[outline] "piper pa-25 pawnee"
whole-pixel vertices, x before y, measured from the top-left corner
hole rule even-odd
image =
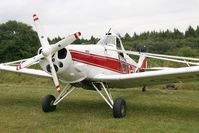
[[[123,118],[126,114],[126,103],[124,99],[118,98],[113,101],[110,91],[110,88],[130,88],[140,86],[156,85],[161,84],[173,83],[181,81],[191,81],[199,79],[199,59],[185,57],[165,55],[127,51],[126,52],[120,39],[116,34],[108,33],[96,44],[85,45],[81,44],[75,45],[70,45],[82,34],[79,32],[71,35],[60,41],[55,44],[50,45],[40,25],[38,16],[34,13],[33,17],[38,35],[41,44],[41,48],[39,48],[37,55],[31,58],[0,64],[0,70],[10,71],[14,72],[34,75],[43,77],[52,78],[56,89],[59,94],[56,99],[53,95],[45,96],[42,103],[42,108],[44,112],[50,112],[55,110],[58,103],[76,88],[80,87],[84,89],[96,90],[110,107],[112,109],[114,118]],[[152,58],[169,61],[184,63],[188,65],[187,67],[175,68],[147,68],[147,63],[146,58]],[[28,68],[26,67],[39,63],[43,70],[39,70]],[[128,55],[130,54],[139,56],[139,59],[137,63],[131,58]],[[66,87],[62,91],[59,81],[67,83]],[[154,71],[145,71],[150,69]]]

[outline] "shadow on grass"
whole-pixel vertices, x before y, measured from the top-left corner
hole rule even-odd
[[[64,101],[57,106],[57,111],[60,112],[64,112],[68,114],[74,114],[72,113],[81,114],[95,114],[95,117],[100,117],[100,118],[102,117],[107,118],[112,116],[112,111],[111,109],[104,101],[100,100],[96,100],[90,101],[92,100],[88,100],[82,99],[84,100],[68,100]]]

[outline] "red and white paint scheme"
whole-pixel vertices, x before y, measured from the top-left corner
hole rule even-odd
[[[113,111],[113,116],[116,118],[121,118],[125,116],[126,112],[126,103],[124,99],[118,97],[114,102],[110,92],[110,88],[130,88],[138,86],[144,86],[171,83],[182,81],[191,81],[199,79],[199,59],[186,57],[174,56],[130,51],[126,51],[123,46],[120,37],[113,33],[108,33],[96,44],[71,44],[82,35],[80,32],[75,33],[56,43],[50,45],[40,25],[40,18],[34,13],[33,18],[41,45],[36,56],[32,57],[32,58],[0,64],[0,70],[10,71],[14,72],[34,75],[43,77],[52,78],[56,89],[60,93],[56,98],[51,95],[47,95],[42,102],[42,107],[44,112],[50,112],[55,110],[58,103],[76,88],[80,87],[84,89],[95,90],[98,92]],[[151,58],[182,63],[187,64],[187,67],[175,68],[168,68],[164,67],[160,68],[147,68],[147,58]],[[41,66],[42,70],[38,70],[26,68],[37,63]],[[140,56],[137,62],[135,61],[128,55]],[[61,88],[59,81],[60,82],[67,83],[66,87]]]

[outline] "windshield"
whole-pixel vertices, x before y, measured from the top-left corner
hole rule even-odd
[[[110,44],[114,44],[115,46],[115,36],[111,36],[109,35],[107,36],[106,36],[100,40],[97,44],[103,44],[107,45]]]

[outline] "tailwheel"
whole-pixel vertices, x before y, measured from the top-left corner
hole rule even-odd
[[[113,114],[114,118],[121,118],[125,116],[126,114],[126,104],[125,100],[121,98],[117,98],[114,102],[113,107]]]
[[[143,92],[145,92],[147,88],[147,86],[143,86],[142,91]]]
[[[55,110],[56,110],[56,105],[53,105],[54,101],[55,101],[55,97],[52,95],[49,95],[45,96],[42,102],[42,108],[44,112],[51,112]]]

